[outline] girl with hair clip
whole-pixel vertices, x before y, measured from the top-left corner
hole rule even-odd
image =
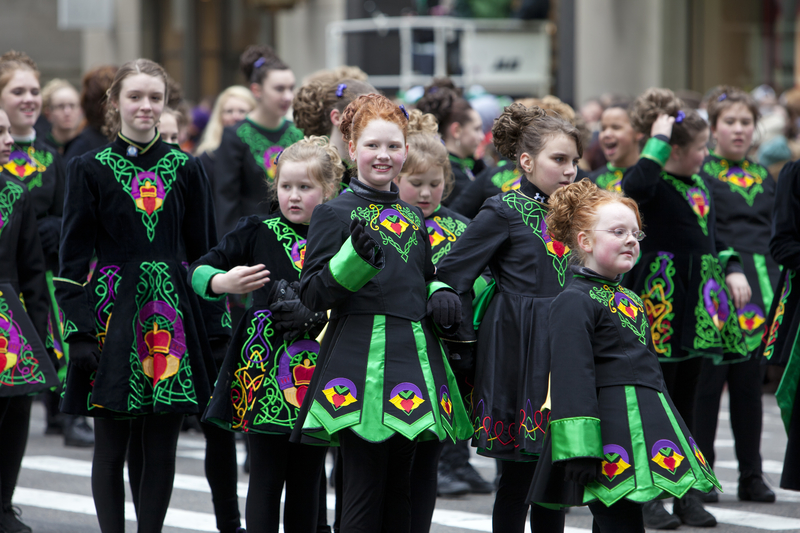
[[[453,187],[453,178],[447,150],[441,141],[435,118],[418,110],[410,112],[408,141],[409,151],[402,172],[393,180],[398,187],[400,199],[422,210],[433,254],[432,258],[434,265],[439,263],[466,229],[469,220],[441,205],[441,201]],[[418,443],[411,473],[411,484],[415,488],[411,495],[412,507],[411,531],[422,533],[429,530],[436,500],[437,494],[455,495],[469,493],[472,485],[458,478],[454,467],[442,453],[444,448],[455,448],[450,454],[460,467],[462,461],[469,465],[469,448],[466,442],[449,443],[432,440]],[[471,389],[472,380],[467,380],[456,371],[461,396]],[[488,493],[493,488],[475,472],[479,480],[488,486]],[[483,278],[479,278],[481,290],[486,284]]]
[[[589,174],[589,179],[599,187],[607,190],[622,191],[621,184],[624,173],[638,161],[640,144],[644,138],[643,134],[634,130],[628,112],[628,105],[615,104],[605,109],[602,114],[600,121],[599,144],[608,163]]]
[[[522,174],[520,170],[513,160],[502,158],[496,168],[488,168],[476,176],[476,179],[448,206],[453,210],[469,218],[475,217],[485,200],[495,195],[519,188]],[[555,96],[548,95],[540,99],[528,98],[516,101],[527,107],[537,106],[544,110],[549,115],[566,120],[580,130],[579,117],[571,107]],[[579,166],[576,180],[587,175]]]
[[[351,158],[357,165],[359,176],[352,178],[346,193],[316,208],[311,220],[305,264],[301,279],[300,296],[304,305],[317,312],[332,310],[320,353],[325,365],[315,372],[296,423],[292,439],[314,444],[340,444],[344,485],[341,532],[410,532],[410,471],[416,440],[456,440],[469,434],[469,423],[462,402],[452,400],[459,390],[433,326],[447,330],[457,328],[460,315],[458,296],[436,279],[429,239],[421,210],[401,201],[393,181],[400,172],[407,155],[408,114],[382,95],[361,95],[345,108],[340,127]]]
[[[214,173],[217,156],[216,152],[221,143],[224,128],[232,126],[245,119],[250,112],[256,107],[256,101],[251,92],[246,86],[235,85],[225,89],[217,98],[199,144],[195,151],[196,157],[202,162],[213,188],[214,180]]]
[[[615,192],[603,190],[586,179],[556,191],[551,198],[547,226],[550,237],[570,247],[574,281],[552,303],[549,314],[549,340],[553,356],[550,368],[551,412],[543,452],[528,498],[531,502],[552,507],[587,504],[594,518],[593,533],[644,533],[642,503],[665,495],[681,496],[692,487],[706,491],[719,484],[667,393],[643,302],[635,293],[619,285],[623,275],[636,264],[644,234],[637,203]]]
[[[460,195],[486,167],[482,160],[474,158],[474,154],[484,137],[481,117],[449,80],[435,80],[433,84],[425,89],[425,93],[415,106],[424,113],[430,113],[436,118],[439,132],[449,153],[453,173],[455,177],[453,189],[444,204],[448,205],[457,199]]]
[[[714,199],[706,182],[697,174],[707,154],[708,125],[695,110],[684,108],[683,102],[667,89],[651,88],[637,98],[629,114],[635,130],[649,137],[639,160],[623,177],[622,186],[624,192],[636,201],[648,225],[649,238],[642,244],[641,259],[625,278],[625,284],[644,301],[649,316],[654,347],[660,361],[667,389],[688,428],[695,428],[694,413],[698,382],[704,358],[711,358],[714,363],[728,363],[748,359],[748,353],[728,286],[734,294],[749,290],[737,256],[725,246],[716,231],[716,209]],[[675,497],[674,515],[669,515],[659,500],[644,504],[645,526],[663,529],[674,529],[682,523],[697,527],[714,527],[716,519],[703,508],[700,494],[693,490],[679,498]],[[671,478],[672,471],[664,469]]]
[[[300,87],[293,101],[293,117],[297,126],[307,135],[328,136],[333,147],[337,149],[345,166],[345,173],[342,179],[342,186],[346,187],[349,183],[350,179],[358,173],[354,163],[348,158],[348,149],[339,127],[344,109],[358,96],[377,92],[374,87],[365,81],[343,78],[335,78],[329,75],[329,78],[310,82]]]
[[[233,229],[242,217],[254,214],[267,215],[277,206],[263,201],[268,195],[270,182],[274,179],[275,171],[274,157],[285,148],[303,138],[303,132],[285,117],[291,107],[296,76],[268,45],[250,45],[240,57],[240,65],[257,105],[244,120],[231,127],[225,128],[217,153],[214,181],[214,194],[219,235],[221,237]]]
[[[750,94],[736,87],[721,86],[711,92],[708,103],[709,122],[716,145],[713,151],[705,160],[700,174],[708,185],[714,199],[716,210],[716,227],[721,239],[738,253],[752,293],[745,291],[732,293],[740,327],[743,332],[748,352],[758,352],[766,328],[767,312],[772,304],[773,290],[780,277],[780,268],[768,252],[776,184],[766,168],[747,159],[758,117],[758,106]],[[722,391],[727,382],[730,401],[730,418],[740,473],[738,498],[746,501],[775,502],[775,495],[764,482],[760,449],[763,412],[761,386],[764,374],[760,366],[760,358],[752,357],[746,361],[729,365],[714,365],[712,360],[704,360],[699,380],[704,385],[698,389],[695,411],[695,436],[700,447],[706,451],[709,464],[713,467],[715,457],[714,446]],[[718,494],[714,490],[704,497],[704,501],[718,501]]]
[[[582,152],[582,141],[579,131],[567,121],[550,115],[543,109],[515,103],[508,107],[495,122],[492,132],[496,148],[505,157],[516,162],[524,175],[520,187],[488,199],[450,252],[439,265],[439,278],[459,292],[465,311],[460,332],[445,338],[462,343],[461,358],[469,360],[471,348],[475,350],[475,377],[472,397],[473,443],[479,454],[501,460],[501,473],[492,516],[493,531],[519,533],[524,530],[529,506],[525,500],[537,463],[547,425],[548,411],[545,406],[551,353],[547,335],[548,313],[551,302],[572,279],[567,264],[570,249],[547,235],[545,222],[549,198],[556,190],[573,182]],[[565,522],[563,512],[532,506],[530,523],[533,533],[562,531]],[[494,280],[492,291],[485,292],[476,311],[477,343],[471,295],[473,284],[488,265]]]
[[[287,533],[316,531],[317,505],[326,506],[325,500],[317,501],[326,448],[290,443],[289,438],[316,366],[320,348],[315,339],[325,322],[326,314],[310,312],[298,299],[299,278],[304,266],[308,227],[314,207],[337,195],[343,168],[337,151],[323,137],[309,137],[289,147],[279,155],[275,179],[271,186],[281,211],[267,217],[247,216],[212,250],[193,264],[190,270],[190,280],[195,291],[205,299],[222,299],[226,293],[238,294],[253,293],[253,302],[240,322],[221,368],[213,396],[203,419],[231,431],[245,432],[250,442],[251,466],[246,515],[249,532],[276,531],[279,526],[281,493],[285,485],[284,529]]]
[[[95,450],[92,469],[92,491],[102,533],[120,533],[125,530],[123,469],[133,418],[141,417],[141,440],[129,446],[141,446],[144,457],[138,496],[138,532],[160,532],[168,506],[174,474],[176,446],[184,414],[197,414],[208,402],[215,367],[207,331],[215,326],[205,321],[198,300],[186,280],[185,262],[194,262],[217,242],[208,181],[197,160],[162,141],[156,127],[167,98],[167,76],[161,65],[139,58],[120,67],[108,93],[108,127],[117,133],[116,139],[105,147],[76,158],[69,165],[66,192],[60,278],[56,279],[57,295],[65,315],[72,350],[62,405],[63,412],[95,416]],[[86,281],[93,252],[98,259],[91,281]]]
[[[58,386],[59,382],[54,365],[58,361],[45,349],[49,304],[48,290],[45,275],[45,261],[39,241],[32,196],[15,178],[0,173],[0,433],[3,437],[0,441],[0,522],[0,532],[30,533],[32,529],[19,520],[20,511],[12,506],[12,500],[28,438],[31,400],[33,394]],[[14,146],[9,118],[6,112],[0,109],[0,165],[7,165]]]

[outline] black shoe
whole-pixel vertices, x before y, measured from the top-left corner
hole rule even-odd
[[[10,507],[5,507],[0,515],[0,532],[5,533],[33,533],[30,527],[20,521],[21,511],[17,508],[9,506]]]
[[[438,473],[437,494],[439,496],[447,497],[464,495],[470,493],[470,485],[464,481],[459,480],[452,471],[440,469]]]
[[[703,503],[719,503],[719,494],[714,486],[710,492],[701,494],[701,499]]]
[[[670,530],[678,528],[681,524],[681,520],[675,516],[666,511],[663,504],[660,500],[656,500],[645,503],[642,510],[645,527],[653,529],[666,529]]]
[[[64,445],[70,447],[79,447],[84,448],[94,446],[94,435],[93,430],[88,424],[84,416],[70,416],[64,426]]]
[[[493,492],[494,488],[492,484],[481,477],[471,464],[467,463],[468,464],[456,468],[454,472],[455,477],[461,481],[466,482],[469,486],[471,494],[489,494]]]
[[[65,426],[68,416],[61,413],[56,415],[48,418],[45,429],[44,434],[47,435],[63,435]]]
[[[738,496],[739,500],[768,503],[774,503],[776,500],[776,494],[766,485],[761,476],[754,476],[739,481]]]
[[[681,499],[675,498],[673,511],[683,524],[694,527],[715,527],[717,522],[714,516],[704,509],[700,495],[696,490],[691,490],[685,495]]]

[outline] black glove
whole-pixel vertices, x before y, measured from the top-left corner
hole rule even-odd
[[[366,231],[363,221],[357,219],[352,220],[350,225],[351,239],[352,246],[360,257],[369,262],[373,257],[374,253],[374,249],[378,244]]]
[[[40,240],[45,256],[58,253],[61,228],[61,217],[48,216],[36,222],[37,224]]]
[[[432,319],[437,326],[446,331],[453,331],[459,328],[461,321],[461,304],[460,297],[455,293],[448,290],[437,290],[429,299],[427,305],[427,313]]]
[[[600,474],[601,460],[594,458],[577,458],[566,461],[564,468],[564,477],[565,481],[572,481],[580,485],[584,486],[597,479]]]
[[[299,299],[279,301],[270,307],[272,314],[272,320],[274,325],[278,331],[284,331],[283,336],[284,340],[289,341],[295,339],[311,329],[326,319],[326,313],[322,312],[316,313],[313,312],[303,305]]]
[[[100,351],[96,340],[81,339],[69,343],[69,361],[79,368],[90,373],[96,371],[99,366]]]
[[[272,285],[268,299],[270,306],[278,302],[300,298],[298,292],[296,292],[293,284],[282,278],[281,280],[275,281]],[[299,289],[299,284],[297,286]]]

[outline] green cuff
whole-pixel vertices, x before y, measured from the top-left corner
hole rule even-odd
[[[451,290],[455,292],[450,286],[443,282],[439,281],[435,281],[427,284],[427,296],[428,300],[436,291],[443,289]]]
[[[718,259],[723,271],[725,271],[729,262],[729,261],[733,260],[741,264],[742,262],[741,256],[733,248],[729,248],[718,253]]]
[[[480,275],[473,284],[473,291],[475,296],[482,294],[486,287],[488,286],[489,282],[487,279]]]
[[[668,143],[656,138],[650,138],[642,151],[640,157],[649,159],[654,161],[662,167],[665,165],[671,153],[671,145]]]
[[[552,449],[552,462],[561,461],[582,457],[590,457],[603,458],[603,447],[601,433],[600,420],[593,417],[573,417],[551,421],[549,427],[551,433]]]
[[[207,300],[217,301],[225,298],[225,294],[218,295],[212,292],[210,285],[211,279],[214,275],[227,273],[227,272],[207,265],[201,265],[194,270],[192,274],[191,284],[193,289],[198,295]]]
[[[344,243],[341,248],[331,260],[329,264],[330,271],[335,281],[348,290],[352,292],[356,292],[361,288],[370,280],[379,273],[381,269],[372,265],[359,256],[352,245],[351,238],[348,238]]]

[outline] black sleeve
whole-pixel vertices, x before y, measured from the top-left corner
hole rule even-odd
[[[442,259],[437,273],[439,280],[449,285],[462,297],[462,325],[454,341],[470,342],[476,339],[473,324],[472,290],[474,282],[481,274],[497,251],[509,237],[509,223],[497,201],[493,200],[486,203],[469,225],[462,236],[458,238],[450,253]]]
[[[96,216],[99,198],[93,175],[88,164],[80,156],[70,162],[67,172],[61,241],[60,266],[59,276],[55,281],[56,294],[58,301],[68,320],[74,324],[76,331],[70,337],[77,335],[94,335],[94,321],[85,286],[95,245],[97,229],[99,222]]]
[[[479,211],[486,198],[485,191],[487,181],[491,184],[490,176],[495,169],[491,168],[487,168],[477,176],[475,180],[468,185],[452,203],[448,208],[454,211],[469,218],[474,218]]]
[[[660,179],[662,168],[657,162],[647,158],[640,158],[637,163],[624,174],[621,185],[625,194],[641,204],[651,200],[655,196],[656,190],[656,186]]]
[[[225,235],[219,243],[192,264],[189,270],[190,283],[196,269],[201,266],[209,266],[218,270],[227,271],[237,266],[251,266],[254,251],[255,237],[260,225],[260,219],[256,215],[242,218],[234,229]]]
[[[779,264],[794,270],[800,269],[800,217],[800,175],[800,162],[794,162],[784,166],[780,173],[778,180],[773,213],[772,234],[770,245],[770,251],[773,257]]]
[[[216,153],[218,160],[215,166],[214,184],[215,188],[214,193],[219,234],[221,236],[233,229],[240,218],[252,213],[243,213],[241,202],[241,189],[244,178],[244,160],[246,149],[245,145],[237,136],[234,127],[229,127],[224,130],[220,146]]]
[[[187,261],[191,264],[207,253],[217,242],[217,235],[211,188],[207,177],[202,166],[193,157],[188,164],[184,213],[182,227],[183,239],[186,247]]]
[[[45,259],[41,248],[34,210],[29,195],[25,190],[16,207],[23,213],[20,219],[22,223],[20,230],[16,256],[18,277],[27,312],[44,345],[47,335],[47,326],[49,307],[49,299],[45,273]]]

